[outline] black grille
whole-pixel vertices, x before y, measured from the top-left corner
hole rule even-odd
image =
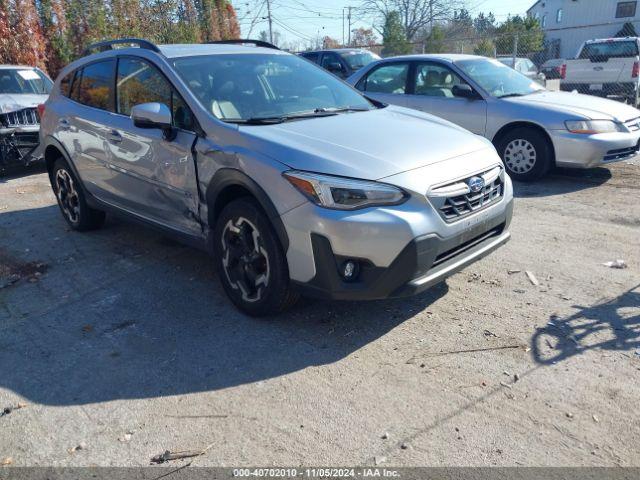
[[[501,167],[495,167],[495,168],[447,185],[440,186],[430,192],[430,198],[444,220],[448,222],[452,222],[458,220],[489,206],[500,200],[504,193],[504,173]],[[472,192],[468,186],[470,180],[475,177],[481,177],[485,182],[484,186],[477,192]],[[449,196],[445,195],[447,191],[456,191]],[[465,194],[457,192],[466,190]]]
[[[607,152],[602,161],[611,161],[620,160],[629,157],[634,156],[640,149],[639,145],[636,146],[620,149],[611,150]]]
[[[11,112],[0,115],[0,123],[6,127],[15,127],[26,126],[39,125],[39,118],[36,108],[27,108],[20,110]]]

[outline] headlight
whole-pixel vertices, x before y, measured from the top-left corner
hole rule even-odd
[[[622,125],[616,122],[609,120],[585,120],[583,121],[569,121],[565,122],[566,127],[570,132],[580,134],[596,134],[605,133],[624,132],[626,131]]]
[[[401,203],[408,197],[405,192],[393,186],[380,183],[312,173],[300,171],[287,171],[282,174],[288,181],[311,201],[319,206],[332,209],[348,210],[377,205],[393,205]]]

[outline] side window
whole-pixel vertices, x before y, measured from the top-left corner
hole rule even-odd
[[[366,77],[362,86],[362,90],[373,93],[400,94],[406,93],[406,87],[409,68],[409,63],[392,63],[377,68]]]
[[[82,73],[82,69],[77,69],[72,75],[71,80],[71,84],[69,93],[69,97],[78,102],[78,98]]]
[[[319,57],[319,53],[315,52],[310,52],[308,53],[303,53],[302,56],[307,59],[315,63],[318,63]]]
[[[79,84],[79,89],[77,95],[77,101],[88,106],[109,111],[113,111],[112,92],[114,64],[114,60],[107,60],[87,65],[83,69],[82,77]]]
[[[62,95],[68,97],[70,96],[71,89],[71,85],[75,74],[75,70],[65,76],[61,81],[60,84],[60,91]]]
[[[194,130],[194,121],[192,112],[166,79],[157,69],[145,61],[127,57],[119,59],[118,66],[116,90],[117,106],[117,113],[129,116],[133,106],[145,103],[156,102],[165,104],[171,109],[174,126],[187,130]]]
[[[441,65],[430,63],[423,63],[417,65],[415,73],[415,94],[419,95],[449,98],[455,98],[452,90],[455,85],[466,84],[458,75],[448,68]]]
[[[321,65],[323,68],[335,74],[340,76],[345,74],[344,67],[341,62],[337,54],[330,52],[323,54]]]

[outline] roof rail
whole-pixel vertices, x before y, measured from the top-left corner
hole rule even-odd
[[[268,42],[263,41],[259,40],[245,39],[233,39],[229,40],[222,40],[205,42],[208,44],[251,44],[257,47],[261,47],[273,49],[280,50],[278,47]]]
[[[153,43],[145,39],[133,38],[124,38],[120,39],[116,39],[99,42],[90,45],[84,50],[84,55],[90,55],[94,49],[100,52],[110,50],[112,50],[114,45],[124,44],[125,45],[136,45],[140,48],[154,51],[160,53],[160,49]]]

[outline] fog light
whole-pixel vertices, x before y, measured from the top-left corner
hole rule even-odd
[[[349,281],[354,281],[357,277],[359,273],[359,266],[357,261],[351,260],[347,260],[342,264],[341,268],[340,273],[344,280]]]

